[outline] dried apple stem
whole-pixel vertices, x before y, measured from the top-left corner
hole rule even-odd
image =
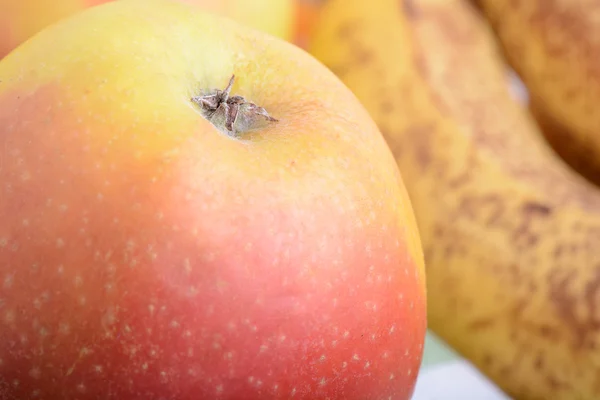
[[[216,90],[210,94],[192,97],[192,101],[199,106],[202,115],[218,129],[223,132],[231,136],[237,137],[249,131],[261,128],[272,122],[278,122],[278,119],[271,116],[264,108],[246,100],[244,97],[238,95],[232,96],[230,94],[236,75],[232,75],[227,86],[224,90]]]

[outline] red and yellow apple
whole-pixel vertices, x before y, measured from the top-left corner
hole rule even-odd
[[[6,398],[63,400],[112,399],[410,399],[420,365],[426,326],[426,301],[422,250],[413,212],[393,156],[369,115],[347,88],[321,64],[299,48],[274,37],[183,4],[159,0],[124,0],[93,7],[47,28],[0,61],[0,391]],[[275,119],[230,136],[194,99],[220,94],[232,75],[236,77],[230,94],[262,107]]]
[[[87,8],[113,0],[0,0],[0,59],[26,40],[47,26],[61,19],[75,14]],[[178,0],[186,3],[198,6],[204,10],[234,19],[239,22],[286,40],[294,40],[294,23],[296,10],[294,0]]]

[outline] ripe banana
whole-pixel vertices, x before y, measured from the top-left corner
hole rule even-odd
[[[526,1],[504,0],[475,0],[493,27],[508,62],[521,77],[530,92],[536,115],[549,141],[556,150],[571,166],[591,180],[600,184],[600,114],[597,110],[600,99],[600,4],[597,0],[538,0]]]
[[[417,216],[427,262],[429,326],[515,399],[572,400],[600,398],[600,191],[567,167],[546,143],[526,109],[514,101],[506,85],[506,69],[490,28],[468,2],[459,0],[374,0],[331,0],[325,5],[308,49],[351,88],[377,122],[399,164]]]

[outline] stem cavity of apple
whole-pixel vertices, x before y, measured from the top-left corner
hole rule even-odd
[[[230,136],[238,137],[249,131],[261,128],[272,122],[278,122],[278,119],[271,116],[264,108],[246,100],[244,97],[237,95],[231,96],[230,94],[236,75],[232,75],[227,86],[224,90],[214,90],[211,94],[195,96],[190,100],[199,106],[201,114],[220,131]]]

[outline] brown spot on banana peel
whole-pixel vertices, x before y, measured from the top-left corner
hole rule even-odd
[[[406,133],[408,135],[412,138],[416,160],[423,171],[427,170],[429,168],[432,161],[431,149],[429,146],[430,140],[431,140],[429,136],[433,133],[434,126],[430,125],[426,125],[422,126],[416,126]]]
[[[551,206],[536,202],[528,201],[522,204],[522,216],[521,221],[514,233],[514,239],[517,245],[520,241],[527,247],[531,247],[537,244],[539,237],[537,233],[531,229],[531,225],[535,222],[536,219],[542,219],[542,220],[551,216],[552,210]],[[539,229],[538,231],[544,232],[546,229]]]
[[[380,104],[380,108],[381,112],[385,114],[389,114],[393,112],[394,108],[394,106],[391,100],[383,100]]]
[[[409,18],[413,18],[413,19],[418,17],[418,9],[415,5],[413,0],[400,0],[401,9],[403,14],[407,16]]]
[[[554,271],[549,277],[550,293],[550,297],[561,317],[568,324],[575,334],[575,340],[574,345],[579,350],[587,349],[592,350],[598,346],[597,339],[591,336],[600,331],[600,311],[597,306],[600,302],[600,264],[594,268],[594,276],[583,286],[583,296],[582,301],[570,292],[581,290],[578,288],[572,289],[573,281],[577,279],[577,274],[574,272],[569,272],[561,276],[559,271]],[[582,310],[579,306],[582,302],[585,306]]]

